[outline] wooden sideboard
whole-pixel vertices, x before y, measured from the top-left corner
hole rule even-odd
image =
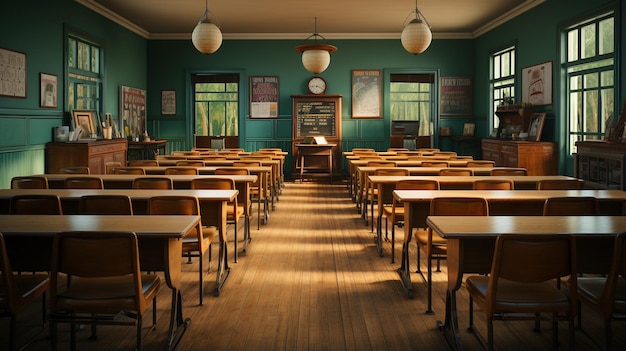
[[[625,166],[626,158],[626,143],[622,143],[598,141],[579,141],[575,143],[577,151],[574,155],[575,157],[575,177],[585,180],[585,185],[596,188],[615,189],[626,190],[625,177],[626,179],[626,170]]]
[[[482,159],[495,161],[497,167],[517,167],[526,168],[529,175],[558,175],[558,163],[557,144],[552,142],[518,141],[495,139],[482,139]]]
[[[85,166],[89,167],[92,174],[104,174],[106,169],[105,164],[110,161],[116,161],[126,166],[127,158],[128,143],[126,139],[113,139],[111,140],[99,140],[87,142],[51,142],[46,144],[46,173],[58,173],[61,168],[66,167]]]

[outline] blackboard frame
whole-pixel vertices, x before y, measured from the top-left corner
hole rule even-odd
[[[341,97],[334,95],[314,96],[303,95],[299,96],[293,96],[293,139],[301,139],[310,136],[317,136],[322,135],[328,138],[335,139],[340,138],[341,132]],[[304,119],[309,119],[314,118],[324,119],[326,123],[313,126],[310,131],[303,133],[301,127]],[[319,130],[319,126],[324,126],[328,129]],[[332,105],[332,111],[327,109]],[[317,123],[317,119],[313,122]]]
[[[473,87],[471,76],[442,76],[440,79],[440,110],[439,112],[441,116],[467,116],[472,115],[473,109],[472,93]]]

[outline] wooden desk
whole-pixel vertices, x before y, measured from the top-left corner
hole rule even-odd
[[[490,272],[496,237],[501,234],[525,233],[532,234],[572,234],[576,236],[577,256],[577,270],[581,273],[607,273],[610,266],[614,236],[626,229],[626,217],[622,216],[503,216],[466,217],[454,216],[430,216],[427,221],[429,227],[436,233],[447,240],[448,286],[446,296],[446,311],[444,323],[438,322],[448,342],[458,350],[462,350],[461,337],[459,332],[456,293],[460,289],[464,273],[486,274]]]
[[[141,271],[163,271],[166,283],[172,292],[170,320],[167,342],[167,350],[173,348],[183,336],[191,319],[183,319],[181,286],[182,238],[200,225],[200,216],[151,216],[149,221],[143,216],[102,216],[82,215],[78,216],[66,215],[47,216],[39,215],[0,215],[0,231],[5,237],[12,267],[17,271],[49,271],[52,253],[52,240],[56,233],[67,231],[131,231],[136,233],[139,241]]]
[[[220,242],[219,260],[214,295],[218,296],[229,274],[227,242],[227,212],[227,202],[232,201],[236,198],[238,190],[193,190],[189,189],[173,190],[163,190],[143,189],[121,190],[107,189],[103,190],[93,189],[0,189],[0,208],[4,209],[3,213],[8,213],[8,206],[11,196],[22,194],[53,194],[59,196],[62,202],[64,215],[69,213],[77,214],[77,204],[81,196],[90,195],[123,195],[130,196],[135,214],[147,214],[147,201],[154,196],[180,195],[191,196],[196,196],[205,215],[202,219],[203,224],[212,225],[217,228]],[[208,218],[206,214],[213,214]],[[144,222],[147,217],[143,217]]]
[[[404,241],[402,249],[402,259],[401,266],[398,270],[401,281],[407,292],[407,296],[411,297],[413,288],[410,277],[409,257],[408,252],[414,228],[427,228],[426,220],[430,212],[430,201],[436,197],[478,197],[485,198],[489,205],[489,212],[490,216],[520,215],[525,216],[541,216],[545,199],[552,197],[563,197],[570,196],[577,197],[590,196],[598,199],[601,215],[622,215],[622,205],[626,200],[626,192],[618,190],[515,190],[511,191],[499,190],[483,190],[479,191],[469,190],[393,190],[394,198],[404,203]]]
[[[307,169],[312,170],[314,169],[319,170],[327,170],[330,178],[330,183],[332,183],[333,175],[333,149],[337,144],[295,144],[298,154],[296,159],[300,161],[296,163],[296,169],[298,169],[299,167],[301,183],[303,178],[303,175]],[[326,165],[318,166],[307,166],[307,159],[311,161],[316,158],[324,158]]]
[[[129,141],[128,143],[127,160],[148,159],[156,159],[158,155],[162,155],[166,154],[166,146],[167,140],[153,140],[149,141],[140,141],[142,142]]]

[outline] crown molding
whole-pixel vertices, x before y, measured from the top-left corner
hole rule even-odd
[[[488,23],[477,30],[473,32],[473,37],[476,38],[488,32],[522,14],[546,2],[548,0],[528,0],[509,11],[503,15]]]

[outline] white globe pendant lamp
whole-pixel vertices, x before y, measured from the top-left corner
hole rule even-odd
[[[315,17],[315,32],[305,40],[305,42],[311,39],[313,39],[312,43],[307,43],[300,45],[295,48],[296,52],[302,53],[302,63],[306,70],[314,74],[318,74],[326,70],[330,63],[330,53],[337,51],[337,48],[333,45],[317,42],[318,38],[324,40],[326,39],[317,33],[317,17]]]
[[[417,0],[416,1],[416,6],[414,11],[409,16],[416,15],[404,28],[401,35],[401,42],[406,51],[416,55],[424,52],[429,46],[432,40],[432,33],[429,25],[422,13],[417,9]]]
[[[208,55],[216,52],[220,47],[222,43],[222,34],[218,26],[209,19],[208,0],[205,0],[205,11],[194,29],[192,33],[192,42],[195,48],[200,52]]]

